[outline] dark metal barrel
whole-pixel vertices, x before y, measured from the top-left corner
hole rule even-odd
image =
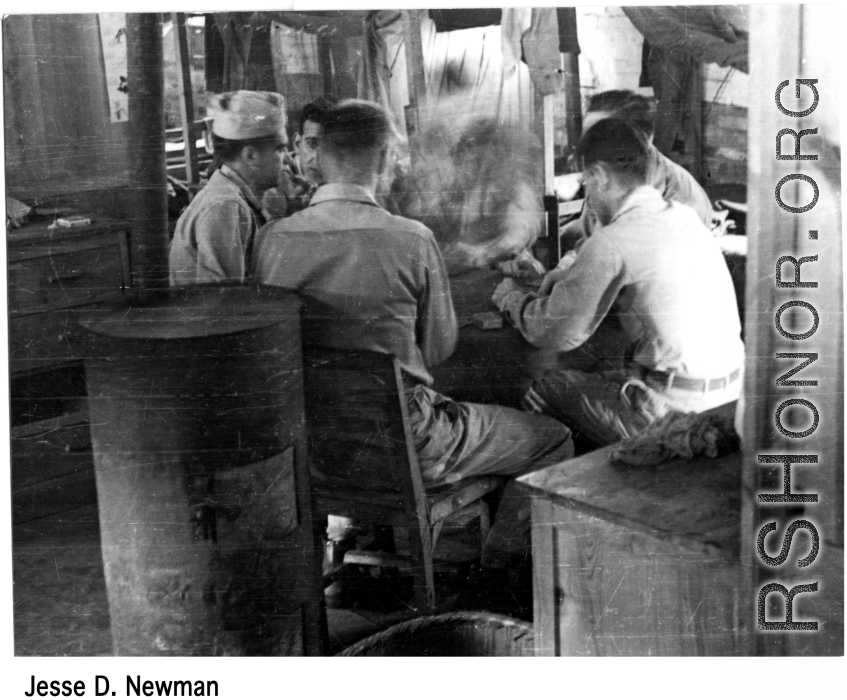
[[[122,655],[271,655],[316,653],[320,646],[320,578],[310,516],[304,433],[299,301],[295,295],[264,287],[212,286],[171,290],[170,298],[151,306],[95,312],[80,322],[91,333],[85,358],[104,562],[115,654]]]

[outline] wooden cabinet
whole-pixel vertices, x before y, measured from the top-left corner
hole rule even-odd
[[[75,361],[73,342],[78,333],[75,320],[78,312],[96,304],[120,299],[130,284],[128,248],[129,223],[120,220],[102,219],[79,229],[49,229],[46,224],[30,225],[8,234],[8,288],[10,369],[13,374]]]
[[[532,491],[532,518],[535,639],[540,654],[565,656],[736,655],[743,649],[737,609],[741,597],[740,546],[741,452],[716,460],[671,461],[654,467],[613,466],[610,460],[611,446],[520,478]]]
[[[96,493],[81,361],[77,341],[82,333],[77,321],[78,314],[122,298],[130,283],[128,248],[129,224],[121,220],[97,218],[92,214],[93,224],[77,229],[49,228],[47,224],[32,224],[7,233],[8,251],[9,365],[11,376],[12,439],[11,443],[13,522],[19,523],[96,502]]]

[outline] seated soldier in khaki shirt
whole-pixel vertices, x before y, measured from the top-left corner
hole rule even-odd
[[[409,416],[424,483],[435,486],[482,474],[516,475],[567,459],[574,454],[569,430],[556,420],[499,406],[457,402],[433,390],[430,369],[452,355],[459,334],[445,265],[432,232],[423,224],[388,213],[375,200],[377,183],[388,162],[388,150],[394,129],[384,108],[371,102],[347,100],[326,114],[319,158],[325,180],[305,210],[265,225],[256,237],[255,280],[294,290],[305,296],[304,341],[332,347],[369,350],[396,355],[406,375]],[[498,513],[520,511],[519,495],[504,496]],[[504,527],[501,517],[491,531]]]
[[[587,205],[596,212],[600,226],[585,242],[575,261],[552,286],[549,296],[524,292],[509,278],[497,288],[493,300],[534,346],[563,353],[574,349],[589,339],[609,312],[616,311],[629,345],[628,362],[623,369],[592,373],[553,366],[537,373],[527,397],[528,406],[555,416],[596,443],[607,444],[638,433],[670,410],[700,412],[739,398],[744,351],[733,285],[720,248],[692,208],[663,199],[659,191],[648,185],[649,147],[642,134],[627,122],[608,118],[595,124],[581,140],[577,155],[582,159]]]
[[[665,199],[690,206],[708,229],[713,227],[714,211],[709,197],[697,181],[686,169],[669,159],[653,145],[653,123],[655,115],[655,105],[651,98],[626,90],[610,90],[592,96],[586,113],[583,118],[583,132],[585,133],[600,120],[612,117],[623,119],[643,132],[648,142],[648,168],[647,183],[660,192]],[[594,228],[596,214],[586,202],[580,218],[566,225],[562,230],[560,236],[562,248],[566,253],[556,268],[561,271],[567,269],[573,262],[579,249]],[[541,288],[546,293],[558,275],[554,273]]]
[[[232,280],[243,282],[249,277],[249,262],[256,233],[265,220],[261,210],[260,194],[278,183],[281,154],[286,144],[284,98],[278,93],[240,91],[214,96],[209,107],[213,118],[209,139],[217,166],[208,183],[197,195],[179,218],[169,252],[170,285],[196,284]]]

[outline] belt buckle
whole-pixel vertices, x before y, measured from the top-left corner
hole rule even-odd
[[[707,381],[707,391],[710,391],[727,387],[729,382],[728,383],[728,378],[729,377],[725,376],[720,378]]]
[[[667,373],[665,389],[668,390],[672,389],[676,373],[673,369]]]

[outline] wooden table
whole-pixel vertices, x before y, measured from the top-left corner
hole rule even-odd
[[[563,656],[602,655],[731,655],[739,653],[740,643],[736,623],[736,601],[741,579],[739,566],[740,546],[741,452],[718,459],[677,460],[650,467],[614,466],[609,459],[614,445],[519,478],[531,490],[535,636],[539,654]],[[735,403],[715,409],[731,415]]]
[[[531,383],[533,373],[552,361],[560,368],[598,371],[607,361],[609,370],[622,359],[627,343],[618,319],[613,314],[607,317],[589,340],[576,350],[566,353],[552,353],[536,349],[522,337],[519,331],[504,321],[502,329],[482,330],[473,325],[473,315],[482,312],[498,312],[491,298],[496,287],[505,277],[502,273],[490,270],[474,270],[450,278],[452,297],[460,328],[457,346],[453,355],[440,365],[431,369],[435,382],[436,390],[457,400],[484,403],[492,403],[519,408],[521,400]]]
[[[531,383],[531,369],[535,350],[516,329],[506,323],[499,329],[483,330],[472,325],[474,313],[498,311],[490,300],[496,287],[505,277],[502,273],[489,270],[474,270],[450,278],[451,291],[460,329],[456,350],[448,360],[431,370],[434,377],[436,390],[457,400],[485,403],[495,403],[518,408],[521,399]]]

